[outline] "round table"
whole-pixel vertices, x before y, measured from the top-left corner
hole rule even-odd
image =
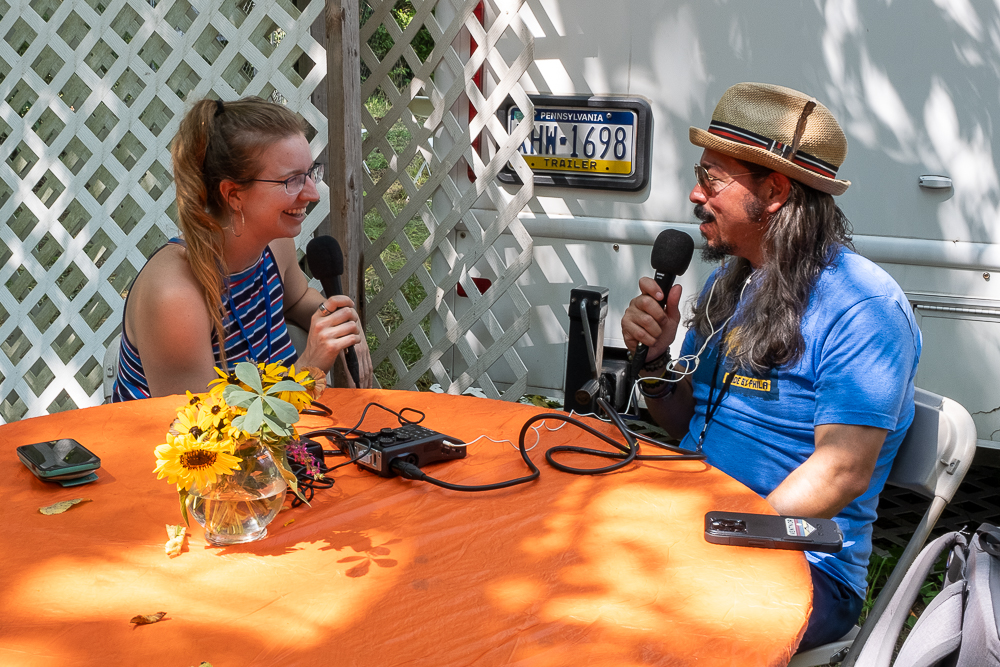
[[[350,465],[334,472],[335,487],[317,493],[310,507],[289,508],[277,516],[264,540],[240,546],[211,547],[193,522],[186,550],[174,559],[164,555],[165,524],[182,524],[174,486],[154,477],[154,452],[183,397],[175,396],[66,412],[0,426],[0,446],[9,471],[0,481],[0,524],[6,532],[0,546],[0,665],[215,665],[552,665],[785,665],[795,651],[810,612],[811,590],[808,565],[802,553],[707,544],[703,537],[703,516],[710,509],[774,514],[764,499],[702,461],[639,462],[606,476],[575,476],[556,471],[544,462],[543,450],[558,444],[601,445],[577,428],[547,422],[531,457],[541,469],[540,479],[510,489],[466,494],[400,478],[381,478]],[[521,427],[539,408],[478,398],[399,391],[327,389],[322,401],[335,410],[332,418],[304,417],[299,429],[353,425],[368,402],[426,412],[423,425],[468,443],[481,435],[515,442]],[[72,489],[37,480],[16,458],[15,446],[62,437],[75,438],[103,459],[97,482]],[[481,440],[470,446],[467,458],[429,466],[427,473],[456,484],[482,484],[526,475],[526,466],[511,444]],[[59,515],[43,516],[37,508],[74,497],[91,500]],[[391,414],[373,408],[362,427],[366,430],[398,425]],[[133,627],[132,616],[167,611],[160,623]],[[569,456],[566,462],[597,467],[608,461]],[[610,435],[615,429],[591,420]]]

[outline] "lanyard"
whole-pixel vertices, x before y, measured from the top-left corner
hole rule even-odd
[[[721,349],[717,352],[712,381],[709,391],[708,404],[706,408],[706,418],[697,443],[697,451],[701,451],[708,427],[712,419],[716,415],[721,403],[731,384],[736,374],[735,369],[726,375],[717,399],[713,401],[715,385],[718,379],[718,374],[721,363],[722,356]],[[720,344],[724,341],[725,335],[725,329],[720,338]]]
[[[265,297],[265,322],[266,326],[265,341],[265,347],[266,355],[263,361],[271,361],[271,331],[272,325],[270,295],[267,284],[264,268],[265,262],[261,261],[254,273],[254,284],[258,282],[258,273],[262,274],[261,282]],[[244,326],[234,303],[231,290],[227,289],[228,301],[231,313],[237,325],[247,344],[249,357],[256,363],[260,363],[261,357],[254,348],[253,344]]]

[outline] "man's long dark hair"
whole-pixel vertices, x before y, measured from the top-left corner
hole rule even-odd
[[[806,350],[801,330],[801,319],[808,305],[812,289],[821,272],[835,260],[841,245],[853,249],[851,224],[831,196],[790,179],[791,189],[787,202],[769,219],[763,241],[763,261],[744,294],[745,303],[728,327],[729,333],[724,344],[729,366],[759,372],[782,365],[794,365]],[[718,329],[735,311],[745,284],[753,269],[749,260],[731,256],[719,272],[710,305],[706,296],[700,297],[686,325],[694,329],[702,340]]]

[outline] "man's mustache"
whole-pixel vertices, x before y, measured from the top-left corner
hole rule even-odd
[[[715,221],[715,216],[711,213],[706,210],[703,205],[697,204],[694,208],[694,216],[702,222],[706,223],[710,223]]]

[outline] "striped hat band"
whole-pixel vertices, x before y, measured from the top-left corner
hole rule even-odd
[[[791,146],[775,140],[728,123],[712,120],[708,129],[709,133],[731,141],[760,148],[788,160],[792,150]],[[794,164],[827,178],[835,179],[837,172],[837,167],[805,152],[800,149],[790,160]]]

